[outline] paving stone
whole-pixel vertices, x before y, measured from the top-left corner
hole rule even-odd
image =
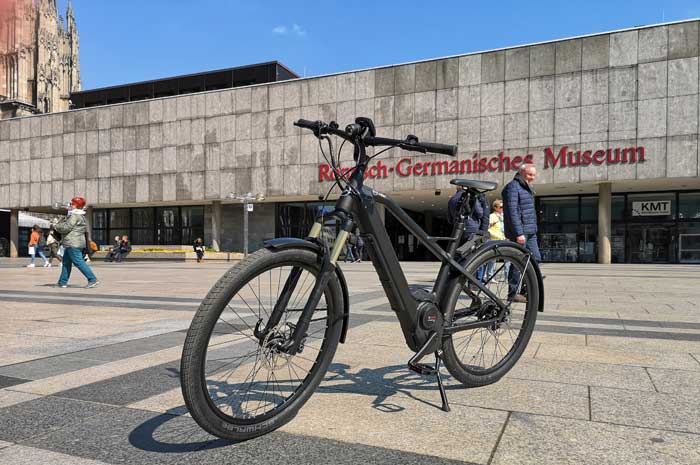
[[[649,368],[647,370],[654,384],[654,386],[659,392],[700,398],[700,372],[694,371],[672,370]]]
[[[637,428],[594,422],[538,416],[521,413],[512,413],[492,461],[493,465],[528,464],[547,465],[580,464],[615,465],[620,463],[659,464],[669,465],[682,463],[691,464],[700,460],[700,453],[697,448],[697,436],[691,434],[675,433],[644,428]]]
[[[207,434],[189,418],[169,415],[155,415],[151,412],[127,409],[112,409],[70,425],[39,438],[24,441],[23,445],[41,448],[64,454],[111,463],[148,464],[171,464],[190,453],[209,445],[215,438]],[[225,445],[225,441],[219,441],[215,446]]]
[[[700,371],[700,364],[687,353],[661,352],[655,352],[603,347],[591,347],[560,346],[544,344],[538,349],[535,359],[574,361],[597,363],[605,363],[619,365],[663,368],[680,369]]]
[[[39,396],[31,394],[24,393],[7,389],[0,389],[0,408],[8,407],[17,404],[25,402],[39,398]]]
[[[28,401],[0,409],[0,439],[7,441],[15,442],[46,434],[53,430],[65,427],[75,423],[80,423],[91,416],[99,414],[112,412],[114,408],[74,400],[49,397],[43,397],[38,399]]]
[[[14,465],[33,465],[37,464],[68,465],[102,465],[106,462],[100,462],[87,459],[81,459],[71,455],[63,454],[32,447],[13,445],[12,447],[4,448],[0,447],[0,463],[11,463]]]
[[[7,376],[24,376],[32,380],[40,379],[71,371],[77,370],[97,365],[104,362],[93,360],[76,358],[69,356],[59,356],[36,360],[3,367],[0,367],[0,374]]]
[[[506,376],[514,378],[536,380],[548,382],[565,383],[633,390],[653,391],[654,387],[649,378],[644,368],[616,365],[566,361],[545,360],[535,359],[521,359]]]
[[[674,431],[700,433],[700,405],[696,396],[656,393],[591,387],[591,404],[592,420],[597,421]]]
[[[342,465],[353,465],[357,463],[370,463],[379,465],[432,463],[440,465],[454,465],[475,463],[440,458],[435,456],[435,451],[441,448],[433,446],[428,455],[406,452],[387,447],[377,447],[316,437],[289,434],[282,432],[275,432],[260,438],[235,446],[212,446],[200,452],[193,453],[183,458],[178,464],[186,464],[195,461],[202,464],[236,464],[242,462],[261,465],[280,461],[292,465],[302,465],[310,463],[327,462],[331,456],[333,462]]]

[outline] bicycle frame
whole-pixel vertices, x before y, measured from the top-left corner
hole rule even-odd
[[[332,246],[330,257],[331,266],[335,264],[340,253],[345,247],[348,235],[356,225],[346,215],[348,209],[357,220],[371,260],[379,277],[392,309],[396,313],[408,346],[414,351],[418,350],[424,341],[417,340],[415,332],[418,325],[419,314],[418,307],[420,301],[415,298],[410,289],[393,246],[376,207],[380,204],[390,213],[434,255],[442,264],[431,293],[438,299],[444,294],[451,273],[458,273],[464,275],[468,281],[479,289],[494,302],[505,309],[505,305],[485,286],[454,259],[454,253],[462,236],[462,223],[456,224],[453,230],[453,236],[448,238],[432,238],[390,197],[365,186],[361,186],[361,197],[345,192],[338,201],[335,212],[323,216],[336,216],[346,221]],[[492,322],[485,320],[460,326],[458,330],[465,330],[488,326]],[[322,227],[320,217],[312,228],[308,237],[312,239],[319,236]],[[440,239],[449,240],[450,245],[446,251],[435,242]]]
[[[369,163],[362,137],[354,138],[356,167],[352,170],[347,184],[336,204],[336,208],[331,214],[319,215],[306,239],[319,242],[324,217],[332,216],[340,220],[341,228],[329,252],[323,253],[320,272],[291,337],[280,349],[286,353],[295,354],[301,346],[313,313],[337,265],[337,260],[346,245],[348,235],[358,226],[365,240],[367,250],[384,289],[392,309],[397,315],[408,347],[415,352],[425,351],[439,343],[442,335],[489,326],[496,322],[496,318],[456,324],[444,324],[441,316],[437,318],[439,326],[432,328],[421,327],[420,320],[422,314],[419,307],[425,300],[416,298],[411,291],[385,227],[377,210],[377,204],[382,205],[442,263],[441,267],[429,298],[431,302],[436,304],[441,300],[450,280],[456,274],[462,274],[470,284],[479,290],[499,307],[499,314],[507,311],[507,304],[503,302],[477,278],[454,259],[462,234],[464,217],[463,212],[453,230],[453,235],[450,239],[450,245],[446,251],[435,242],[440,238],[432,238],[404,212],[402,208],[389,197],[364,185],[365,171]],[[265,334],[278,324],[282,308],[276,307],[261,335]],[[295,277],[293,272],[285,286],[285,292],[292,292],[294,284],[287,286]],[[475,191],[469,191],[469,209],[473,208]],[[278,302],[284,302],[283,295]]]

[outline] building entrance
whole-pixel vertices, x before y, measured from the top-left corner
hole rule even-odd
[[[628,246],[628,255],[632,263],[668,263],[673,261],[674,240],[676,236],[675,231],[675,225],[663,224],[650,224],[648,225],[629,225],[627,242]]]

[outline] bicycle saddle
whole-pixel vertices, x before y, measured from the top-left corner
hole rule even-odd
[[[497,182],[462,179],[453,179],[449,182],[452,184],[466,189],[474,189],[482,192],[486,192],[494,190],[499,186]]]

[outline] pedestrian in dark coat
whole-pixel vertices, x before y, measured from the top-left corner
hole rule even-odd
[[[516,242],[529,250],[536,263],[540,262],[541,258],[537,240],[537,214],[535,206],[535,195],[532,185],[536,176],[536,167],[530,163],[522,166],[512,181],[507,184],[502,192],[504,207],[504,230],[507,239]],[[526,302],[526,296],[518,293],[517,287],[520,280],[520,274],[514,267],[510,267],[509,278],[509,297],[517,302]]]

